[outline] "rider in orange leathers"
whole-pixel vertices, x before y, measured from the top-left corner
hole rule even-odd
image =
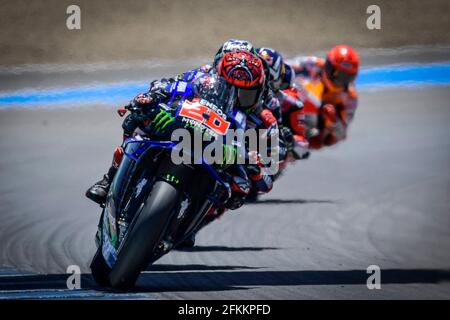
[[[327,54],[326,59],[315,57],[309,57],[299,58],[290,65],[294,69],[297,86],[284,92],[294,98],[300,98],[304,105],[303,111],[305,115],[306,134],[311,149],[319,149],[325,146],[333,145],[346,138],[348,127],[354,116],[357,106],[357,93],[354,85],[354,81],[357,75],[359,66],[359,58],[357,52],[348,45],[338,45],[330,50]]]

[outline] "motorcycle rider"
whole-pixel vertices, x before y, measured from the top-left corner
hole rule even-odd
[[[237,94],[237,107],[241,109],[259,126],[265,123],[254,114],[255,109],[260,103],[265,83],[265,75],[261,60],[247,51],[239,50],[224,55],[222,64],[218,67],[220,76],[224,76],[228,83],[236,88]],[[193,81],[206,73],[200,69],[182,74],[175,79],[162,79],[158,81],[153,81],[148,92],[137,95],[125,109],[119,110],[119,114],[125,114],[127,110],[132,112],[124,119],[122,126],[123,130],[123,142],[132,136],[136,129],[144,129],[149,126],[157,126],[163,118],[165,123],[170,125],[165,129],[169,130],[173,115],[167,114],[160,116],[161,110],[158,103],[166,101],[169,97],[167,90],[168,85],[178,80]],[[228,209],[236,209],[242,205],[248,192],[247,177],[263,191],[269,191],[272,187],[271,178],[261,172],[261,163],[254,165],[250,164],[245,166],[244,174],[235,178],[239,182],[232,186],[233,193],[226,205]],[[116,148],[111,166],[103,178],[88,189],[85,195],[90,199],[102,205],[105,201],[112,180],[120,164],[123,154],[123,144]],[[227,64],[225,69],[225,60]]]
[[[219,48],[216,54],[212,65],[205,65],[195,70],[203,72],[217,72],[217,67],[225,54],[241,50],[245,50],[260,58],[263,63],[265,74],[265,82],[264,89],[262,93],[262,102],[255,107],[251,114],[254,119],[257,115],[260,120],[256,119],[256,123],[262,121],[263,127],[269,130],[279,130],[279,148],[280,168],[282,168],[292,148],[296,145],[298,150],[295,154],[300,154],[297,158],[307,157],[307,142],[303,135],[297,134],[293,136],[291,131],[288,126],[283,125],[281,109],[281,105],[279,99],[282,96],[276,92],[290,86],[293,80],[293,72],[289,73],[282,73],[284,83],[289,79],[289,85],[282,84],[278,88],[275,84],[271,86],[271,82],[276,82],[279,80],[271,76],[271,68],[269,63],[261,56],[259,51],[255,49],[252,43],[246,40],[233,39],[229,39]],[[278,175],[266,177],[266,181],[257,185],[252,186],[250,195],[246,196],[248,201],[256,201],[259,193],[265,193],[270,191],[272,187],[273,181]],[[287,104],[289,100],[284,98],[284,104]],[[301,121],[302,114],[297,117]]]
[[[278,130],[282,124],[277,117],[281,118],[281,112],[278,110],[280,105],[276,96],[270,87],[269,76],[269,68],[266,62],[259,54],[250,41],[237,39],[229,39],[223,43],[215,55],[212,65],[204,65],[192,71],[185,73],[184,79],[189,82],[195,77],[197,72],[203,72],[218,73],[218,67],[225,54],[240,51],[247,51],[261,60],[264,70],[265,76],[265,80],[261,94],[261,102],[256,104],[253,108],[247,108],[248,116],[253,119],[253,127],[257,126],[264,129],[271,130]],[[257,186],[256,184],[252,190],[253,193],[266,193],[271,190],[273,183],[273,177],[265,176],[265,181],[261,180]],[[284,159],[287,152],[286,143],[287,138],[290,134],[289,130],[279,130],[279,149],[280,159]]]
[[[292,144],[291,148],[295,150],[294,157],[300,159],[308,157],[309,153],[309,144],[305,136],[304,115],[303,104],[299,98],[294,94],[297,90],[295,86],[295,73],[292,67],[285,62],[281,54],[272,48],[263,47],[256,50],[260,57],[265,60],[269,75],[268,80],[268,84],[273,93],[272,99],[266,104],[278,118],[280,129],[283,133],[283,136],[288,143]]]
[[[295,73],[296,79],[301,86],[302,90],[302,97],[305,107],[305,115],[308,140],[312,149],[319,149],[325,146],[333,145],[345,139],[347,135],[347,129],[353,118],[357,107],[357,93],[354,85],[354,81],[357,75],[359,66],[359,56],[355,49],[347,45],[337,45],[328,51],[325,59],[317,57],[307,57],[301,58],[291,65]]]

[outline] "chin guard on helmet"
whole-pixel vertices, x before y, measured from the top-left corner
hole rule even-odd
[[[236,92],[237,106],[244,109],[252,108],[256,106],[261,99],[264,89],[265,79],[265,75],[262,60],[248,51],[242,50],[237,50],[237,51],[226,53],[220,61],[216,69],[218,74],[226,80],[230,84],[236,88]]]

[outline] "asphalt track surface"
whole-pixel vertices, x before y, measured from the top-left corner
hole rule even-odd
[[[189,252],[170,252],[141,275],[134,290],[129,293],[115,293],[101,290],[93,283],[88,266],[95,250],[94,236],[100,211],[98,206],[84,198],[85,189],[103,174],[110,162],[113,148],[120,140],[120,118],[109,108],[90,106],[75,109],[35,110],[0,110],[0,286],[0,298],[213,299],[381,299],[450,298],[450,139],[450,125],[449,86],[361,92],[359,108],[347,140],[336,147],[313,153],[310,159],[291,165],[271,193],[261,198],[260,202],[229,213],[199,233],[196,247]],[[83,273],[81,290],[69,291],[66,287],[68,265],[79,265]],[[378,265],[381,269],[381,290],[369,290],[366,285],[368,265]]]

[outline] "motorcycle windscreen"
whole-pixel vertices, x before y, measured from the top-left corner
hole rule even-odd
[[[224,114],[231,112],[234,106],[235,102],[235,89],[233,85],[228,84],[224,78],[219,76],[215,74],[206,74],[195,81],[195,92],[198,98],[206,100],[214,105],[218,108],[221,109]]]

